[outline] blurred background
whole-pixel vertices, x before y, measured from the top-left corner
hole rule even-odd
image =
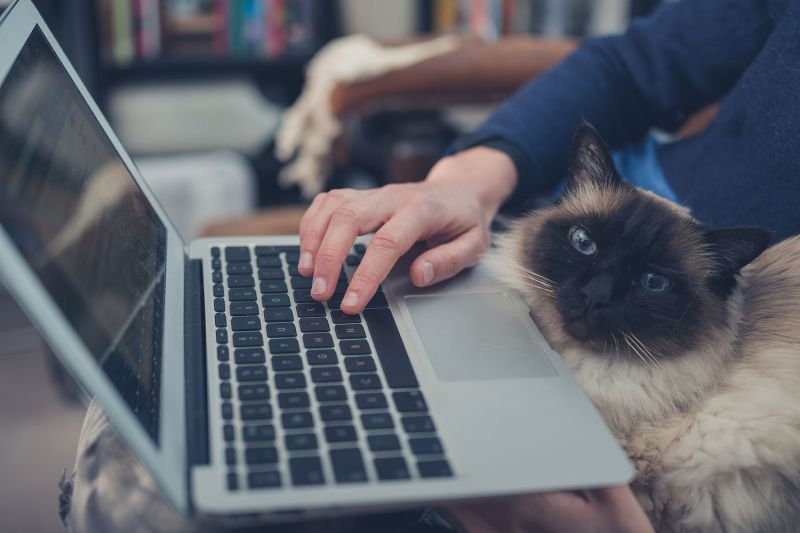
[[[202,235],[295,233],[304,206],[315,191],[341,186],[374,187],[391,181],[420,180],[456,135],[473,127],[517,87],[563,57],[582,37],[623,31],[633,17],[647,14],[659,4],[659,0],[34,0],[84,82],[186,240]],[[5,290],[0,286],[0,531],[57,531],[62,528],[58,515],[58,480],[62,470],[71,468],[87,402]],[[282,150],[285,162],[274,156],[277,135],[284,135]],[[285,113],[303,93],[303,101],[290,120]],[[399,59],[390,52],[406,46],[413,52]],[[436,35],[455,35],[454,40],[430,41]],[[0,0],[0,12],[12,2]],[[331,53],[315,55],[327,45]]]

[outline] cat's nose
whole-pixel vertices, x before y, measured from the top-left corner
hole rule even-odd
[[[613,288],[613,278],[610,274],[602,273],[596,276],[587,282],[579,292],[583,298],[587,310],[591,310],[610,306]]]

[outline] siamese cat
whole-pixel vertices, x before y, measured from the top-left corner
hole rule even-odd
[[[714,229],[694,219],[686,209],[622,181],[601,138],[593,128],[583,124],[574,137],[566,189],[556,204],[516,220],[509,232],[497,237],[497,247],[487,259],[497,278],[522,292],[548,342],[559,352],[635,464],[638,473],[631,487],[658,531],[800,531],[800,237],[794,237],[768,248],[771,234],[759,228]]]

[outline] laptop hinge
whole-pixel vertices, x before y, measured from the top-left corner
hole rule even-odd
[[[202,263],[199,259],[187,260],[185,278],[185,338],[184,342],[185,356],[185,383],[186,397],[187,447],[189,467],[209,464],[208,406],[207,389],[204,310],[203,304]]]

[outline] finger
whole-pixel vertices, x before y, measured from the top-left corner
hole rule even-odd
[[[488,242],[484,229],[480,227],[475,227],[457,237],[453,240],[430,249],[419,256],[411,265],[410,272],[412,283],[419,287],[425,287],[452,277],[464,269],[477,263],[487,248]]]
[[[333,213],[344,203],[358,195],[357,191],[346,189],[340,189],[318,195],[319,204],[310,215],[304,216],[301,222],[301,253],[297,268],[306,276],[312,275],[317,252],[324,238]],[[300,263],[304,266],[301,270]]]
[[[319,243],[314,244],[313,233],[308,231],[309,228],[317,218],[321,204],[326,196],[322,193],[315,196],[313,200],[301,219],[299,231],[301,253],[298,264],[298,269],[303,276],[310,276],[313,272],[313,257],[312,248],[314,251],[318,248]]]

